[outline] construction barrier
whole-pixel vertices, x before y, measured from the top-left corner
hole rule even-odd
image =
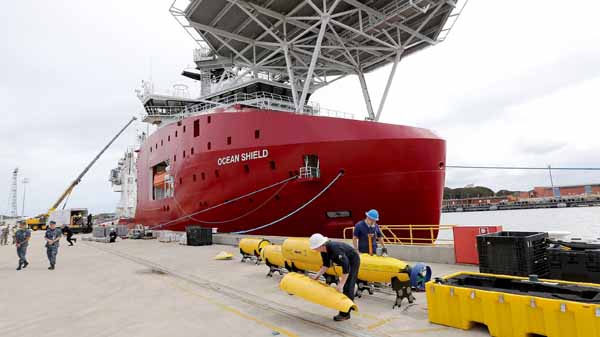
[[[537,335],[549,337],[600,337],[600,285],[550,280],[531,281],[525,278],[501,275],[460,272],[429,282],[426,286],[429,318],[430,322],[466,330],[471,329],[476,322],[486,325],[493,337],[525,337]]]

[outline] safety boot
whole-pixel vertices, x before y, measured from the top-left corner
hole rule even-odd
[[[351,316],[349,312],[347,313],[340,312],[339,314],[333,317],[333,320],[336,321],[342,321],[347,320],[351,318]]]

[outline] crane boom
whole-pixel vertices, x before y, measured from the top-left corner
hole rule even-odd
[[[100,157],[110,146],[136,119],[136,117],[132,117],[132,119],[112,138],[109,142],[96,156],[84,169],[77,177],[62,194],[57,201],[53,204],[48,213],[53,212],[65,199],[79,183],[84,176]]]

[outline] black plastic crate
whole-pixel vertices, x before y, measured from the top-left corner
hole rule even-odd
[[[212,245],[212,228],[205,228],[198,226],[186,226],[187,245],[192,246],[197,246]]]
[[[487,273],[520,276],[528,276],[534,274],[540,277],[546,277],[549,271],[549,267],[546,249],[547,249],[547,233],[539,232],[517,232],[504,231],[477,236],[477,242],[479,258],[480,272]]]
[[[600,249],[578,249],[566,250],[561,247],[555,248],[548,248],[547,252],[548,256],[550,269],[549,278],[554,279],[561,280],[596,283],[600,283]]]

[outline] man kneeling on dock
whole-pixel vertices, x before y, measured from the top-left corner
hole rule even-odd
[[[355,287],[357,280],[358,271],[360,266],[360,257],[353,247],[345,243],[332,241],[317,232],[311,236],[309,240],[310,248],[321,253],[323,265],[314,277],[316,281],[332,266],[332,262],[342,267],[342,274],[336,287],[338,291],[346,295],[350,300],[354,300],[355,294]],[[343,321],[351,318],[350,312],[338,312],[340,313],[332,318],[336,321]]]

